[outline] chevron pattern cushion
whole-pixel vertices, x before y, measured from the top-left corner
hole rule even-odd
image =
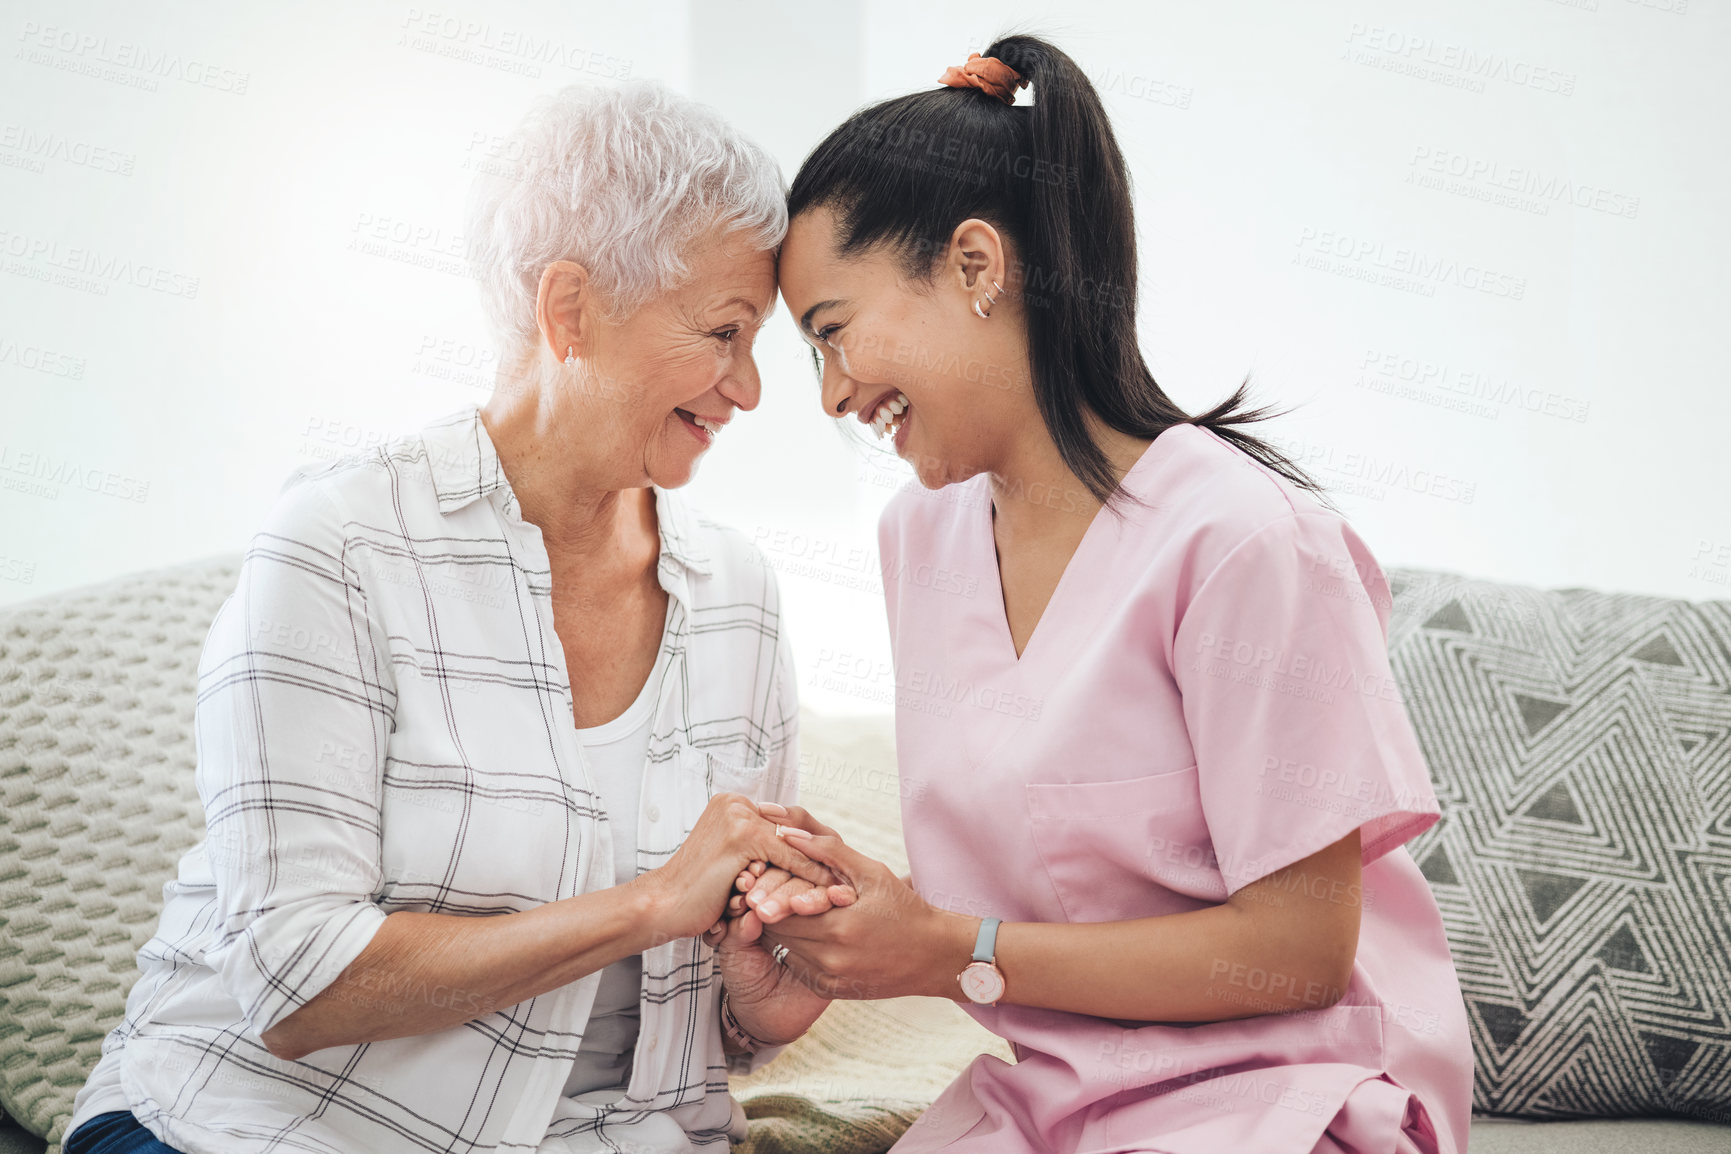
[[[1475,1111],[1542,1118],[1676,1114],[1731,1122],[1731,602],[1695,602],[1573,589],[1552,592],[1392,568],[1391,658],[1445,815],[1409,846],[1439,900],[1476,1041]]]

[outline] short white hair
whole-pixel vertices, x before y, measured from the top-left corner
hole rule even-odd
[[[571,260],[585,266],[612,319],[629,315],[651,299],[682,284],[690,272],[686,257],[694,244],[717,229],[740,231],[757,250],[776,249],[787,231],[786,191],[778,165],[766,150],[742,136],[718,112],[654,82],[638,80],[610,87],[573,85],[540,100],[511,137],[500,169],[477,177],[469,202],[466,249],[470,266],[479,281],[484,308],[508,354],[526,352],[538,333],[535,308],[541,274],[552,261]]]

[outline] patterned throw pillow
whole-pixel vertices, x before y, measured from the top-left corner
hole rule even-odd
[[[1545,1118],[1676,1114],[1731,1123],[1731,604],[1563,589],[1551,592],[1392,568],[1391,658],[1445,815],[1409,846],[1441,906],[1475,1041],[1475,1111]]]

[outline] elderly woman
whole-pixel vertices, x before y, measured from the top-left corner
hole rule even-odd
[[[772,159],[707,110],[651,84],[569,89],[544,102],[520,130],[521,171],[478,188],[468,235],[487,308],[507,351],[493,397],[370,454],[299,472],[284,490],[211,631],[200,665],[196,725],[207,840],[184,857],[120,1024],[78,1100],[66,1151],[684,1151],[744,1136],[744,1120],[724,1078],[802,1033],[826,1005],[752,944],[756,918],[726,919],[727,898],[746,864],[765,859],[803,879],[788,897],[805,914],[854,896],[775,831],[796,789],[796,687],[773,574],[741,536],[694,516],[674,494],[733,416],[760,397],[751,345],[776,296],[775,252],[787,225],[782,183]]]

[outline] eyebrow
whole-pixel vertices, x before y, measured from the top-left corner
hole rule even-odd
[[[812,319],[817,312],[825,308],[842,305],[844,301],[837,299],[829,299],[817,303],[807,309],[800,319],[800,326],[806,333],[815,337],[815,333],[812,328]]]
[[[759,324],[773,311],[773,299],[769,308],[760,313],[756,304],[743,296],[736,296],[725,301],[718,307],[718,311],[737,304],[743,306]]]

